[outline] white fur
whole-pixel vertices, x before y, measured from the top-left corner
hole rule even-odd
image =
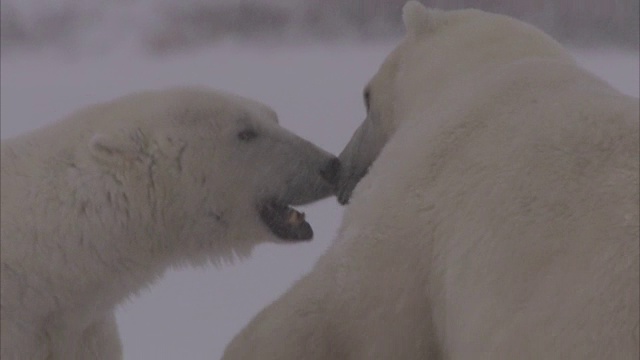
[[[47,359],[52,360],[120,359],[122,355],[113,310],[116,305],[159,278],[169,266],[206,263],[246,256],[257,242],[274,238],[258,217],[257,204],[264,199],[285,197],[303,203],[328,195],[332,188],[318,183],[318,170],[334,157],[279,126],[274,112],[264,105],[240,97],[204,89],[181,88],[135,94],[84,109],[55,124],[3,142],[1,156],[1,251],[2,261],[1,356],[3,360]],[[256,132],[256,139],[243,142],[237,134],[247,128]]]
[[[423,5],[416,1],[409,1],[403,8],[402,14],[407,36],[413,38],[418,37],[427,32],[434,31],[441,26],[445,18],[440,15],[441,11],[437,9],[426,9]]]
[[[344,177],[339,195],[343,202],[374,160],[369,172],[356,187],[335,242],[310,273],[255,318],[226,348],[225,360],[432,359],[635,359],[639,357],[639,135],[638,99],[625,96],[579,67],[560,45],[536,29],[512,18],[471,10],[440,12],[442,26],[435,32],[409,36],[387,59],[369,84],[371,104],[367,117],[341,156]],[[414,3],[407,11],[420,11]]]

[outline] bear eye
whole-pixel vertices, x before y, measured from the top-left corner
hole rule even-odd
[[[370,107],[370,90],[368,87],[364,92],[363,94],[364,102],[367,112],[368,111]]]
[[[256,138],[258,134],[257,134],[255,130],[251,129],[247,129],[240,131],[237,136],[242,141],[246,141],[244,142],[250,141]]]

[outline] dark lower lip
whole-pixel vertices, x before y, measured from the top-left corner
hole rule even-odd
[[[259,206],[259,214],[261,219],[274,235],[283,240],[292,241],[303,241],[313,239],[313,231],[311,225],[303,219],[304,215],[286,204],[274,200],[265,202]],[[291,217],[300,220],[298,221],[291,221]]]

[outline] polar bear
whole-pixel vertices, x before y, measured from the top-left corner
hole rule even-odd
[[[198,264],[246,256],[260,240],[294,241],[311,239],[313,231],[303,215],[289,206],[308,203],[333,194],[341,165],[336,157],[279,126],[275,112],[265,105],[239,96],[202,88],[183,87],[137,93],[79,111],[61,122],[3,142],[1,149],[1,277],[1,315],[2,359],[119,359],[122,355],[113,312],[114,306],[152,283],[171,265]]]
[[[336,240],[312,270],[277,300],[257,315],[226,348],[224,360],[433,359],[637,359],[639,354],[639,167],[639,99],[627,97],[579,67],[559,44],[535,28],[508,17],[468,9],[453,11],[428,10],[414,1],[403,8],[407,36],[382,65],[363,92],[368,115],[340,156],[343,168],[338,192],[341,203],[349,202]]]

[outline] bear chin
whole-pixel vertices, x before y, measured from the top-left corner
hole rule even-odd
[[[309,240],[313,238],[313,230],[311,226],[305,219],[305,214],[281,202],[274,200],[263,202],[259,207],[259,211],[260,217],[264,223],[271,231],[274,235],[283,240],[294,241],[298,241]]]

